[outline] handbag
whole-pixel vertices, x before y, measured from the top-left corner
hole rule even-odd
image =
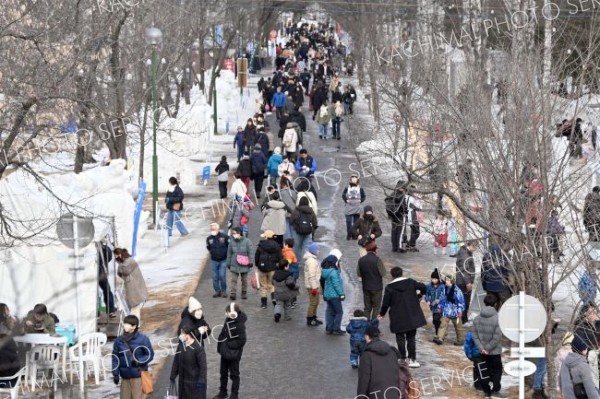
[[[141,370],[141,378],[142,392],[147,395],[153,393],[154,389],[152,377],[149,371],[145,370]]]
[[[587,399],[588,397],[584,384],[581,382],[576,384],[573,382],[573,378],[571,373],[571,369],[567,367],[569,371],[569,375],[572,383],[573,383],[573,390],[575,398],[580,399]]]
[[[256,290],[259,290],[260,288],[260,282],[258,276],[258,271],[254,271],[256,272],[252,274],[251,279],[251,287]]]
[[[244,267],[248,267],[250,263],[250,259],[248,255],[246,254],[242,254],[238,253],[237,255],[236,253],[236,261],[238,264],[239,265]],[[237,248],[239,252],[239,244]]]
[[[170,387],[171,388],[167,389],[164,399],[178,399],[177,389],[177,385],[175,383],[171,383]]]

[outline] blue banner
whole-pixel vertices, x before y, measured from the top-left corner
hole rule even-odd
[[[210,177],[211,169],[210,165],[207,165],[203,167],[203,178],[204,182],[208,181]]]
[[[137,238],[138,232],[138,227],[141,215],[146,189],[146,183],[142,180],[139,187],[138,192],[134,214],[134,218],[133,233],[131,251],[131,255],[134,256],[136,255]]]

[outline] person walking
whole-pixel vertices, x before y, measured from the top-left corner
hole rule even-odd
[[[376,319],[379,313],[381,306],[383,290],[383,278],[386,274],[386,270],[382,260],[376,255],[377,246],[373,240],[364,247],[368,253],[359,259],[357,269],[357,276],[362,283],[362,287],[364,303],[364,313],[368,320]]]
[[[472,334],[475,344],[479,349],[485,365],[478,365],[479,380],[485,396],[487,398],[503,399],[509,397],[501,391],[501,379],[503,371],[501,355],[502,351],[502,332],[500,329],[496,307],[497,297],[492,294],[487,294],[484,299],[484,307],[481,311],[480,315],[474,319],[473,324]]]
[[[373,210],[372,206],[368,205],[364,207],[364,215],[358,219],[351,228],[351,231],[353,235],[357,236],[359,249],[359,256],[361,257],[366,254],[365,244],[366,245],[382,235],[382,231],[378,219],[373,214]]]
[[[292,162],[294,162],[296,158],[296,154],[298,149],[298,135],[296,130],[293,126],[291,122],[288,122],[282,138],[282,145],[284,149],[288,159]]]
[[[195,297],[190,297],[188,300],[188,306],[182,311],[180,325],[179,323],[178,332],[178,336],[186,324],[193,328],[190,334],[204,347],[204,340],[208,338],[212,331],[205,319],[201,303]]]
[[[388,196],[385,200],[386,212],[392,224],[391,234],[392,252],[399,252],[403,253],[407,251],[404,247],[404,237],[407,235],[405,230],[408,224],[407,220],[408,214],[408,196],[406,195],[405,182],[399,180],[392,195]]]
[[[173,224],[175,223],[182,237],[189,234],[181,218],[181,212],[183,209],[183,204],[184,194],[182,190],[179,186],[178,180],[174,177],[169,178],[170,187],[166,194],[165,203],[166,201],[166,207],[168,211],[166,225],[168,238],[172,237]]]
[[[246,192],[250,191],[250,181],[253,174],[252,163],[250,159],[250,152],[244,152],[242,158],[239,162],[236,172],[240,174],[240,177],[244,184],[246,188]]]
[[[318,226],[318,219],[310,205],[307,196],[299,199],[299,205],[295,207],[290,216],[289,222],[292,232],[292,237],[294,240],[294,249],[297,259],[302,259],[308,245],[312,240],[312,236]]]
[[[460,289],[463,294],[465,307],[461,318],[463,327],[469,327],[468,312],[470,304],[474,278],[476,270],[473,254],[478,249],[477,242],[473,240],[469,240],[459,250],[456,261],[456,284]]]
[[[252,167],[252,180],[254,180],[255,188],[255,194],[257,199],[260,199],[265,173],[267,163],[267,159],[261,149],[261,145],[257,143],[254,147],[254,150],[250,158],[250,160]]]
[[[559,386],[563,399],[577,399],[585,396],[576,395],[576,385],[578,392],[585,393],[588,399],[599,399],[600,397],[593,381],[591,367],[587,361],[587,356],[589,349],[584,340],[576,335],[571,344],[572,352],[568,353],[561,365],[559,373]]]
[[[277,187],[278,180],[279,176],[279,165],[283,162],[283,158],[281,154],[281,147],[275,147],[273,154],[269,158],[267,162],[267,173],[269,177],[269,186]]]
[[[274,287],[272,282],[273,276],[278,267],[279,262],[282,258],[282,249],[278,242],[275,240],[273,231],[267,229],[261,236],[262,240],[258,244],[255,255],[255,263],[259,271],[258,275],[260,287],[261,308],[266,310],[268,297],[270,295],[271,301],[275,306]]]
[[[367,328],[373,326],[377,327],[379,322],[377,319],[369,319],[361,309],[356,309],[353,314],[353,317],[350,318],[349,323],[346,327],[346,331],[350,336],[350,361],[352,369],[358,368],[359,363],[359,359],[366,347],[365,334]]]
[[[235,301],[237,292],[238,280],[241,277],[241,285],[242,291],[241,295],[242,299],[247,299],[248,277],[247,276],[252,266],[250,259],[252,259],[252,244],[248,238],[242,236],[240,227],[235,227],[231,229],[232,233],[230,243],[229,241],[227,256],[227,266],[230,271],[230,299]]]
[[[273,232],[274,238],[281,248],[283,245],[284,236],[287,229],[286,216],[288,212],[288,208],[283,201],[281,201],[279,192],[276,191],[271,194],[271,199],[266,203],[262,212],[264,217],[261,226],[261,230],[265,231],[269,230]]]
[[[416,335],[417,329],[426,325],[427,323],[422,310],[419,304],[419,295],[424,295],[427,289],[425,285],[410,278],[404,277],[402,268],[398,267],[394,267],[389,271],[393,279],[385,288],[381,309],[378,318],[381,322],[389,309],[390,315],[390,331],[396,335],[396,339],[400,356],[400,361],[405,362],[408,354],[408,366],[412,368],[416,368],[421,366],[416,359]]]
[[[342,198],[344,202],[344,211],[346,222],[346,240],[350,240],[354,238],[352,234],[352,227],[358,220],[362,211],[362,204],[366,199],[366,195],[364,189],[360,185],[359,176],[354,174],[350,178],[348,185],[344,190],[342,194]]]
[[[317,311],[319,303],[319,296],[321,287],[320,283],[321,273],[321,266],[318,260],[319,251],[317,243],[313,242],[307,245],[307,250],[303,256],[304,262],[304,276],[305,286],[307,290],[309,301],[307,312],[307,326],[318,326],[324,323],[317,319]]]
[[[131,314],[137,317],[138,321],[138,325],[141,325],[141,311],[145,302],[148,298],[148,293],[145,281],[138,264],[131,256],[125,248],[115,248],[113,252],[118,266],[116,274],[124,280],[125,300]]]
[[[331,120],[331,115],[326,101],[324,101],[318,110],[317,116],[316,120],[319,125],[319,138],[326,140],[328,135],[328,126]]]
[[[244,138],[244,129],[240,126],[238,126],[236,135],[234,136],[233,147],[235,150],[237,147],[237,161],[239,162],[241,159],[243,155],[245,149]]]
[[[226,318],[221,331],[218,337],[217,352],[221,355],[220,364],[220,384],[219,393],[212,399],[239,399],[240,377],[240,363],[245,345],[247,340],[246,329],[247,316],[240,308],[238,304],[234,302],[227,306],[225,312]],[[228,397],[228,382],[231,378],[231,393]]]
[[[462,323],[462,315],[465,310],[465,303],[462,291],[460,289],[455,282],[455,277],[451,275],[446,275],[444,290],[440,299],[440,307],[439,312],[441,312],[442,316],[441,324],[437,335],[432,341],[438,345],[442,345],[447,334],[448,326],[451,321],[454,326],[456,335],[455,346],[462,346],[464,343],[464,327]]]
[[[113,344],[112,361],[112,368],[113,380],[116,385],[120,384],[120,399],[141,399],[145,396],[142,391],[141,373],[148,370],[148,366],[154,357],[154,351],[151,343],[148,337],[138,331],[140,323],[138,317],[134,315],[127,315],[123,321],[123,334],[117,337]]]
[[[393,347],[384,341],[380,340],[380,331],[378,327],[371,326],[366,329],[365,334],[366,346],[359,360],[358,375],[357,398],[377,399],[383,397],[379,394],[384,393],[385,399],[401,399],[403,398],[398,387],[399,379],[399,368],[397,354]]]
[[[171,369],[170,378],[171,384],[174,385],[178,377],[178,399],[207,399],[207,363],[205,350],[203,345],[198,342],[194,334],[194,327],[189,324],[184,324],[179,334],[179,343],[173,361]]]
[[[241,199],[245,197],[248,191],[248,190],[245,184],[242,179],[241,173],[237,171],[236,171],[234,175],[235,179],[231,187],[231,197],[234,201],[238,198],[240,198]]]
[[[327,304],[326,317],[326,333],[329,335],[345,335],[345,331],[341,330],[341,323],[343,315],[343,311],[342,302],[345,298],[344,288],[340,270],[340,265],[339,261],[341,257],[341,252],[335,248],[323,261],[321,265],[321,278],[323,282],[323,296]]]
[[[344,109],[340,101],[336,101],[335,103],[330,106],[332,107],[330,110],[332,126],[332,131],[333,139],[341,140],[341,127],[342,117],[344,113]]]
[[[212,273],[213,287],[215,291],[213,298],[222,297],[227,297],[226,291],[227,287],[226,277],[227,263],[226,264],[229,241],[229,237],[220,231],[219,223],[210,223],[211,234],[206,238],[206,247],[208,250],[210,255],[210,259],[209,263]]]
[[[285,259],[281,259],[278,264],[278,269],[273,273],[272,284],[274,287],[274,299],[275,303],[274,312],[274,321],[278,323],[283,315],[283,321],[288,321],[292,319],[290,314],[290,310],[292,303],[298,295],[298,288],[292,273],[289,269],[290,265],[289,261]]]
[[[247,119],[247,125],[245,126],[243,134],[244,138],[244,153],[250,154],[252,151],[255,144],[257,132],[256,127],[252,118]]]
[[[276,109],[276,119],[279,121],[281,117],[282,113],[283,110],[286,105],[287,101],[287,96],[282,92],[282,88],[283,87],[279,86],[277,87],[277,91],[274,95],[273,94],[271,107]]]
[[[229,178],[229,165],[227,162],[227,158],[224,154],[215,169],[215,173],[217,174],[218,185],[219,187],[220,199],[224,199],[227,198],[227,185]]]

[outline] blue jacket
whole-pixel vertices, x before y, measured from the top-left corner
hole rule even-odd
[[[276,153],[272,154],[268,161],[267,166],[267,170],[269,175],[272,176],[278,176],[278,166],[283,162],[283,158],[281,154],[274,154]]]
[[[286,95],[282,92],[278,92],[273,95],[272,101],[272,105],[278,108],[281,108],[285,106],[287,101]]]
[[[594,301],[597,294],[598,288],[596,283],[594,279],[593,280],[588,272],[589,271],[585,271],[580,278],[578,285],[579,295],[583,303],[587,304]]]
[[[261,150],[254,150],[250,158],[251,163],[252,167],[252,171],[253,175],[260,175],[264,174],[264,171],[266,167],[267,161],[266,157]]]
[[[324,288],[323,295],[326,300],[338,298],[345,295],[344,292],[343,284],[340,272],[337,267],[331,267],[329,268],[322,269],[321,276],[324,281]]]
[[[449,293],[452,287],[448,287],[444,284],[444,289],[441,296],[440,305],[442,312],[442,316],[447,318],[454,319],[458,318],[458,313],[463,313],[465,308],[464,296],[462,292],[459,287],[455,284],[453,284],[454,290],[454,299],[455,303],[451,303],[448,299]]]
[[[142,369],[147,371],[147,367],[154,357],[154,352],[150,341],[147,336],[136,331],[127,345],[123,339],[123,336],[119,336],[115,341],[113,345],[112,368],[112,372],[114,376],[119,376],[124,379],[129,379],[140,378]]]
[[[295,166],[300,176],[307,176],[305,177],[311,176],[314,174],[317,168],[317,163],[315,159],[311,156],[309,154],[306,159],[302,159],[300,156],[296,162]],[[307,166],[309,168],[309,172],[307,173],[303,171],[302,170],[303,166]]]
[[[172,210],[175,203],[181,203],[179,211],[183,210],[183,204],[182,202],[184,198],[184,194],[182,190],[179,185],[176,185],[176,187],[173,192],[168,191],[166,194],[165,200],[167,209]]]
[[[425,300],[431,304],[429,306],[432,313],[437,313],[439,309],[439,301],[436,305],[431,303],[437,300],[440,301],[443,294],[444,288],[444,284],[440,282],[438,284],[435,288],[431,282],[427,285],[427,289],[425,295]]]
[[[243,131],[239,132],[237,132],[234,138],[233,145],[234,148],[239,147],[243,148],[244,146],[244,140]]]
[[[364,335],[367,328],[370,327],[376,327],[379,325],[379,321],[377,319],[369,320],[365,317],[352,317],[349,324],[347,325],[346,330],[350,335],[350,342],[361,342],[365,341]]]

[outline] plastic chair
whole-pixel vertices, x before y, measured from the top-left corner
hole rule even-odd
[[[103,333],[90,333],[80,337],[79,342],[75,345],[69,348],[70,370],[70,383],[73,384],[73,373],[77,368],[80,361],[83,365],[84,370],[80,371],[86,378],[89,370],[85,363],[92,363],[96,386],[100,383],[100,372],[101,370],[105,381],[106,379],[106,369],[102,359],[101,348],[107,343],[107,336]]]
[[[28,365],[30,373],[31,390],[35,392],[35,388],[37,381],[37,375],[38,371],[52,371],[51,377],[52,376],[51,380],[55,392],[57,389],[57,381],[58,379],[57,372],[62,354],[62,348],[54,345],[40,345],[42,346],[37,346],[31,349],[29,353]]]
[[[17,380],[15,384],[12,388],[0,388],[0,394],[10,394],[10,399],[16,399],[18,396],[18,392],[21,380],[25,372],[26,368],[24,367],[15,374],[15,375],[7,377],[0,377],[0,382],[4,381],[8,381],[12,380],[16,378]]]

